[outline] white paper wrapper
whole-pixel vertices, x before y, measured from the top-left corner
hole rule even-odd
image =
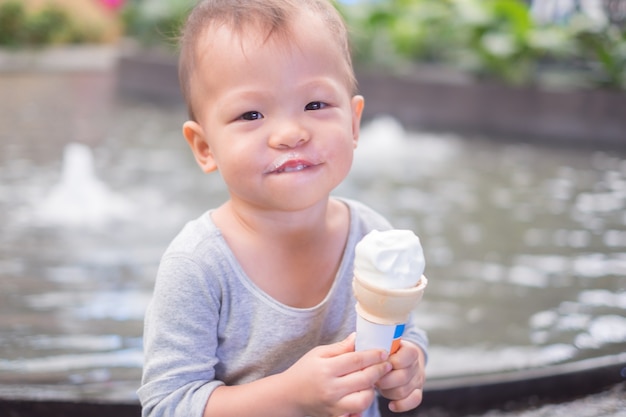
[[[396,352],[400,345],[400,341],[404,330],[405,324],[394,324],[390,325],[384,324],[379,324],[369,321],[357,314],[356,333],[355,350],[359,351],[371,349],[381,349],[385,350],[391,354]]]

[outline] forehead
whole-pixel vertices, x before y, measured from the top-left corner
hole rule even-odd
[[[274,24],[270,21],[264,21],[252,18],[236,25],[230,22],[215,22],[205,26],[195,42],[195,56],[200,59],[209,57],[220,48],[225,46],[230,47],[237,46],[244,52],[259,48],[274,48],[288,50],[295,46],[305,48],[310,42],[309,36],[311,32],[317,33],[319,39],[325,36],[319,32],[324,30],[324,23],[319,17],[312,13],[306,13],[300,12],[280,24]],[[339,42],[328,36],[328,47],[335,45],[338,49]]]
[[[334,65],[338,65],[346,73],[347,83],[351,84],[352,74],[350,59],[344,52],[342,42],[334,31],[329,29],[327,22],[317,14],[305,11],[301,11],[283,24],[273,26],[268,22],[250,19],[246,25],[235,26],[227,22],[215,22],[205,26],[196,40],[194,50],[194,75],[225,65],[228,57],[232,57],[234,52],[245,60],[251,59],[260,51],[279,55],[297,52],[319,53],[320,59],[331,57]]]

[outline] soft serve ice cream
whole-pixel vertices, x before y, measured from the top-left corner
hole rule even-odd
[[[425,269],[425,261],[422,247],[419,239],[411,230],[390,230],[382,232],[375,230],[366,235],[356,246],[355,251],[354,273],[362,280],[374,286],[389,289],[409,288],[417,285]]]
[[[357,320],[357,329],[356,350],[363,350],[373,348],[383,348],[392,353],[399,349],[401,335],[412,311],[421,299],[428,280],[423,275],[425,264],[423,252],[419,238],[411,230],[388,230],[386,231],[372,231],[356,245],[355,254],[353,288],[356,300]]]

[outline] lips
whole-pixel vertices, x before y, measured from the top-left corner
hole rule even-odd
[[[311,165],[305,161],[288,161],[290,162],[284,164],[279,167],[274,171],[275,173],[290,172],[301,171]]]
[[[276,174],[296,172],[309,168],[318,164],[317,162],[308,159],[296,153],[290,153],[281,155],[272,162],[266,171],[269,174]]]

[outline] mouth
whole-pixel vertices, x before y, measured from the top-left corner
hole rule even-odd
[[[298,172],[317,165],[317,163],[308,160],[300,155],[296,153],[287,153],[289,154],[284,154],[275,159],[266,171],[267,174],[278,174],[285,173]]]

